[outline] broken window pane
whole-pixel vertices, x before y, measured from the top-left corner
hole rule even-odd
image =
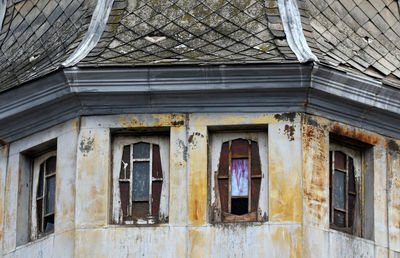
[[[334,178],[334,207],[337,208],[345,209],[346,199],[346,191],[345,186],[346,178],[346,174],[340,171],[336,170],[335,169]]]
[[[123,151],[121,163],[120,177],[118,178],[123,179],[129,179],[130,177],[130,145],[126,145],[125,147],[124,145]]]
[[[232,159],[232,173],[231,196],[248,196],[248,159]]]
[[[52,215],[48,215],[50,216],[45,217],[44,221],[44,225],[45,233],[48,233],[54,231],[54,214]]]
[[[248,212],[248,198],[232,198],[231,203],[231,213],[236,215],[240,215],[247,214]]]
[[[134,162],[133,165],[133,200],[136,201],[140,201],[149,200],[149,179],[150,175],[149,170],[149,162]]]
[[[55,199],[56,178],[55,176],[54,176],[50,176],[52,177],[47,178],[46,183],[46,199],[45,210],[45,214],[54,213]]]
[[[150,156],[150,145],[151,144],[147,143],[139,142],[141,143],[134,144],[133,147],[133,155],[134,159],[148,159]]]

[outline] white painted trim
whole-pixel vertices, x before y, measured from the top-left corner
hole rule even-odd
[[[98,0],[97,4],[93,13],[89,27],[83,39],[79,45],[69,57],[62,64],[62,66],[67,67],[73,66],[87,56],[92,49],[96,46],[102,35],[108,20],[109,16],[114,0]]]
[[[280,15],[288,43],[291,49],[295,54],[297,58],[300,63],[304,63],[308,61],[314,61],[318,62],[318,58],[314,55],[308,45],[304,35],[298,7],[297,0],[278,0],[278,4]]]
[[[0,0],[0,31],[1,33],[3,23],[4,21],[6,11],[7,7],[7,0]]]

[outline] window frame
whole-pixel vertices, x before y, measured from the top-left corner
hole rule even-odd
[[[112,150],[112,171],[111,175],[112,179],[112,203],[111,224],[130,225],[149,225],[168,222],[169,206],[169,165],[170,149],[169,136],[165,135],[139,136],[116,135],[113,139]],[[123,215],[121,202],[120,189],[119,185],[120,181],[120,173],[122,165],[123,146],[129,145],[131,146],[130,159],[131,164],[130,168],[130,180],[129,201],[131,206],[133,199],[132,186],[134,181],[133,176],[133,168],[132,163],[135,159],[132,155],[132,146],[140,142],[147,143],[151,146],[155,145],[159,146],[161,164],[163,177],[161,191],[159,213],[157,218],[152,218],[151,213],[151,208],[152,198],[151,194],[153,181],[159,181],[161,178],[152,178],[152,155],[152,148],[150,148],[150,154],[149,159],[145,159],[150,162],[149,173],[149,192],[149,215],[145,218],[140,218],[136,220],[126,220]]]
[[[210,221],[214,223],[235,222],[245,222],[268,221],[268,181],[268,136],[266,131],[260,130],[256,131],[220,131],[211,133],[209,140],[209,183],[211,191],[209,191],[209,202],[211,207],[209,215],[210,217]],[[261,173],[260,180],[261,178],[259,193],[257,210],[252,213],[248,207],[248,213],[241,215],[237,215],[230,213],[226,213],[222,211],[218,182],[219,165],[222,146],[225,142],[229,142],[229,156],[228,160],[229,168],[229,180],[228,207],[232,206],[229,203],[232,197],[231,186],[232,168],[230,163],[232,159],[230,147],[231,147],[231,142],[239,139],[257,142],[259,150]],[[248,205],[250,208],[251,202],[251,153],[248,157],[250,160],[249,165],[248,180]]]
[[[331,229],[358,236],[362,236],[364,221],[364,216],[363,212],[364,208],[364,179],[363,158],[364,160],[363,150],[352,146],[348,146],[345,144],[341,144],[337,142],[331,142],[329,146],[329,185],[329,224]],[[337,170],[345,172],[335,167],[335,158],[334,152],[342,152],[346,157],[346,171],[345,196],[346,194],[345,203],[345,211],[346,215],[345,222],[347,226],[343,227],[339,226],[334,223],[334,201],[333,186],[334,188],[334,171]],[[348,186],[349,176],[349,158],[353,158],[354,177],[356,194],[354,206],[353,225],[348,226],[349,203],[348,199],[349,191]]]
[[[52,215],[54,216],[54,227],[51,231],[47,232],[41,232],[38,226],[37,207],[37,191],[39,183],[40,166],[43,164],[45,165],[47,160],[52,157],[56,157],[56,171],[50,175],[46,175],[46,173],[44,170],[43,186],[43,190],[42,219],[42,224],[44,224],[44,219],[46,216],[44,213],[45,205],[47,196],[46,193],[46,177],[56,176],[55,177],[57,181],[57,151],[51,151],[32,159],[31,178],[32,185],[30,197],[31,201],[30,216],[30,237],[31,241],[38,239],[55,232],[56,222],[56,197],[54,200],[54,211]],[[54,196],[57,197],[57,183],[55,183],[55,191]]]

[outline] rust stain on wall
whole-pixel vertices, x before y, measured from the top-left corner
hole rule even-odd
[[[331,132],[340,135],[344,136],[363,142],[373,145],[377,145],[381,142],[382,137],[378,135],[370,133],[368,133],[362,129],[360,129],[340,124],[336,121],[331,127]]]
[[[328,206],[326,195],[326,191],[328,188],[328,174],[327,161],[326,159],[329,152],[327,140],[324,130],[312,126],[304,124],[303,127],[303,183],[304,209],[307,214],[304,214],[305,220],[314,225],[324,225],[323,220],[326,220],[326,217]]]
[[[294,139],[295,126],[293,125],[285,125],[284,132],[287,136],[290,141],[293,141]]]
[[[188,201],[189,219],[190,222],[196,225],[202,224],[206,222],[207,193],[207,142],[205,137],[200,137],[206,133],[200,133],[207,129],[204,127],[200,129],[198,127],[195,132],[191,143],[189,143],[189,163],[194,165],[190,166],[189,189],[189,199]]]

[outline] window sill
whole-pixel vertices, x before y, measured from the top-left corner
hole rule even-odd
[[[331,233],[339,234],[344,236],[345,237],[352,239],[360,240],[366,242],[366,243],[375,244],[375,240],[373,240],[363,237],[355,235],[354,236],[351,232],[350,234],[350,229],[347,230],[339,227],[336,227],[330,226],[329,231]]]
[[[256,212],[253,212],[241,215],[236,215],[224,212],[222,212],[221,220],[213,221],[212,224],[219,223],[235,223],[260,222],[267,222],[268,220],[268,218],[263,218],[259,216],[258,216]]]
[[[52,238],[55,236],[54,231],[46,234],[44,234],[36,239],[32,240],[29,240],[29,242],[16,246],[15,250],[22,249],[20,248],[25,248],[31,245],[37,244],[38,243],[43,242]]]

